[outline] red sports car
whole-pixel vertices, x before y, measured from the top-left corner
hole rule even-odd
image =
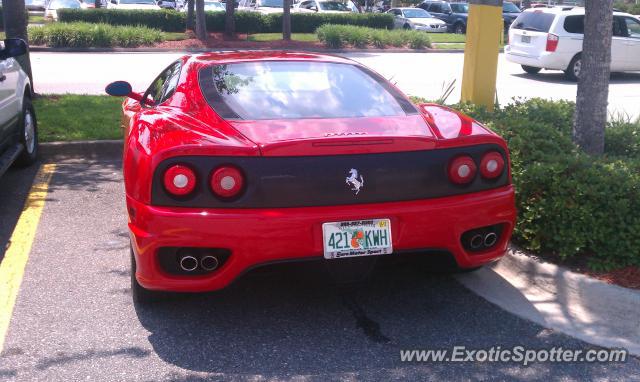
[[[380,75],[349,59],[319,54],[263,51],[218,53],[184,56],[165,69],[144,93],[134,93],[127,82],[119,81],[106,86],[108,94],[128,97],[123,104],[123,125],[125,129],[124,176],[132,251],[132,289],[136,301],[152,299],[157,291],[209,291],[224,288],[246,271],[260,265],[279,261],[315,258],[336,263],[347,257],[392,256],[405,252],[433,253],[445,251],[452,255],[460,268],[475,268],[504,256],[516,216],[506,142],[481,124],[456,111],[436,104],[416,105]]]

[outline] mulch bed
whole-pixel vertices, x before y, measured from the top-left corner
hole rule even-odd
[[[222,33],[209,33],[208,41],[204,43],[196,38],[192,32],[188,32],[189,38],[184,40],[174,41],[166,41],[154,45],[155,48],[172,49],[204,48],[245,49],[302,49],[300,50],[309,49],[318,50],[325,49],[324,45],[319,42],[285,41],[281,40],[266,42],[247,41],[247,34],[237,34],[235,38],[231,39],[224,38]]]
[[[636,266],[630,266],[610,271],[594,271],[588,268],[589,255],[577,256],[575,259],[563,260],[554,255],[547,254],[538,256],[543,260],[566,267],[574,272],[584,274],[608,283],[632,289],[636,289],[640,290],[640,267]]]

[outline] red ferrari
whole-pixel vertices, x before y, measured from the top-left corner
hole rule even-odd
[[[404,252],[430,254],[443,251],[451,254],[460,268],[473,269],[504,256],[517,217],[506,141],[476,121],[452,109],[434,104],[416,105],[380,75],[349,59],[319,54],[263,51],[218,53],[184,56],[165,69],[144,93],[135,93],[127,82],[119,81],[106,86],[107,94],[127,97],[123,104],[123,125],[125,129],[124,176],[131,242],[133,296],[138,302],[153,299],[157,291],[208,291],[222,289],[248,270],[267,263],[315,258],[334,263],[346,258],[370,256],[396,256]]]

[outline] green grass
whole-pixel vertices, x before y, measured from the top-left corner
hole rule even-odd
[[[431,48],[444,50],[447,49],[455,49],[464,50],[465,46],[465,44],[463,43],[452,43],[448,44],[437,44],[433,46]]]
[[[464,34],[442,33],[427,33],[431,42],[434,43],[463,43],[466,41],[466,37]]]
[[[118,97],[82,95],[46,95],[34,99],[34,105],[38,122],[39,138],[41,142],[83,140],[122,139],[122,132],[120,125],[122,99]]]
[[[47,22],[44,17],[45,16],[34,15],[30,15],[28,20],[29,24],[41,24]]]
[[[183,32],[165,32],[163,33],[164,37],[164,41],[175,41],[184,40],[189,38],[187,34]]]
[[[248,40],[258,42],[266,42],[282,40],[282,33],[258,33],[249,35]],[[314,33],[292,33],[292,40],[296,41],[311,42],[317,42],[319,37]]]

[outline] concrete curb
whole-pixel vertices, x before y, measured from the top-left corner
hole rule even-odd
[[[112,159],[117,159],[122,158],[123,140],[99,140],[95,141],[83,141],[61,142],[55,142],[41,143],[39,146],[39,151],[40,158],[46,162],[91,161],[95,161],[107,158]]]
[[[633,290],[609,284],[591,277],[573,272],[563,267],[541,261],[520,251],[512,249],[501,261],[472,273],[455,276],[461,283],[477,294],[507,311],[546,327],[579,339],[594,345],[610,348],[625,348],[633,355],[640,356],[640,291]]]

